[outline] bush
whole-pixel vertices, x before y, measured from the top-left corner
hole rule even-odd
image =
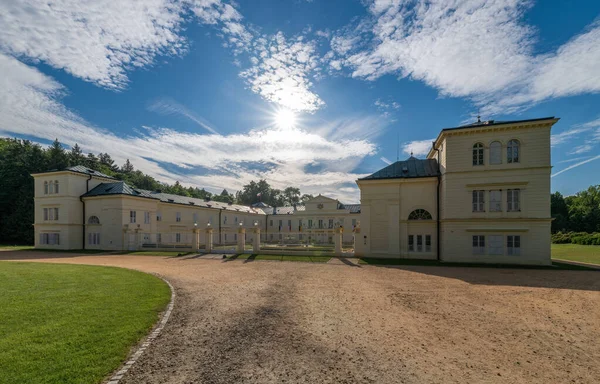
[[[563,233],[564,232],[559,232],[552,235],[552,243],[557,244],[568,244],[568,243],[584,245],[600,245],[600,233],[573,232]]]

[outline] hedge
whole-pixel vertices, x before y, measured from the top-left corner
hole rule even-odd
[[[600,245],[600,233],[573,232],[568,232],[566,233],[560,232],[552,235],[552,243],[559,244],[566,244],[568,243],[584,245]]]

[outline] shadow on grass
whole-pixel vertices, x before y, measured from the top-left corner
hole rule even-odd
[[[600,291],[600,276],[596,273],[600,271],[582,266],[557,262],[553,262],[551,266],[516,265],[506,264],[502,265],[478,263],[451,263],[434,260],[388,259],[362,258],[359,263],[366,265],[398,269],[446,278],[458,279],[471,284],[482,285],[513,286],[560,289],[569,289],[593,291]]]

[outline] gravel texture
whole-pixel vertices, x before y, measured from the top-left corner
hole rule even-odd
[[[184,257],[171,258],[144,256],[85,256],[21,252],[2,252],[0,258],[120,266],[159,274],[167,278],[176,288],[177,298],[169,321],[162,332],[124,377],[122,383],[482,383],[595,383],[600,376],[600,273],[595,271],[559,271],[545,270],[409,266],[392,268],[385,267],[257,261],[250,262]]]

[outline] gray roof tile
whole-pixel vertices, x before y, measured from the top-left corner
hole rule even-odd
[[[398,161],[376,172],[369,176],[359,179],[360,180],[390,179],[397,178],[409,178],[436,177],[439,173],[437,160],[433,159],[418,159],[412,156],[404,161]]]

